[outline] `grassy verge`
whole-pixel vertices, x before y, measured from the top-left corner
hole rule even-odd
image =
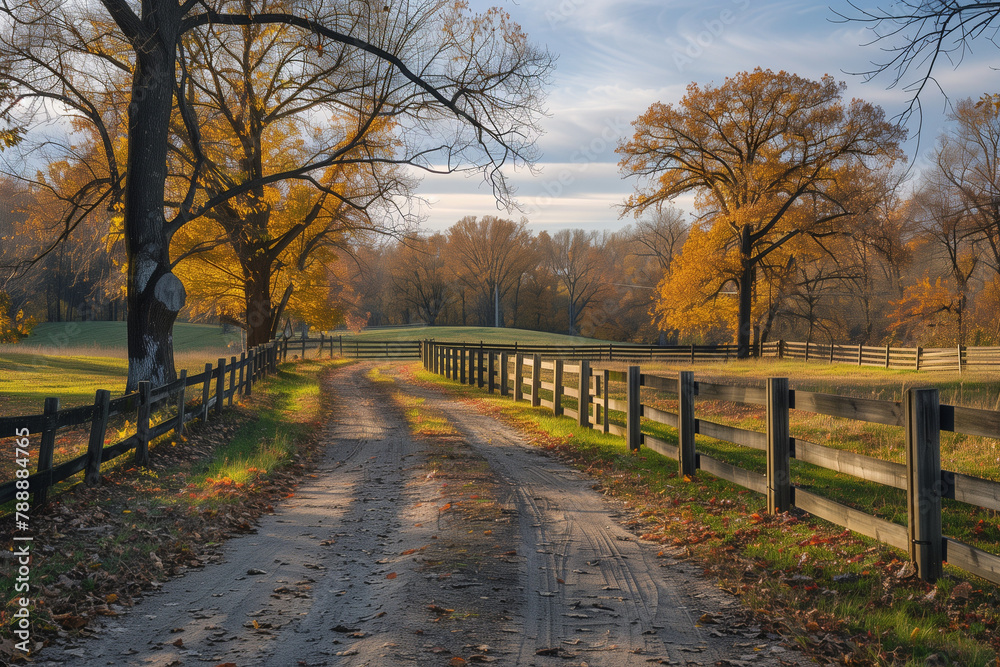
[[[252,530],[252,523],[278,499],[293,494],[295,485],[319,450],[318,428],[329,409],[319,385],[325,371],[344,362],[308,361],[285,365],[238,408],[226,411],[221,419],[191,426],[186,438],[161,440],[152,448],[150,469],[135,469],[127,455],[106,470],[100,485],[92,488],[79,484],[56,496],[45,508],[31,513],[30,526],[34,550],[31,561],[32,637],[37,643],[72,633],[84,633],[97,616],[117,614],[167,577],[218,560],[220,543],[230,535]],[[15,561],[3,559],[0,591],[6,604],[0,613],[0,662],[21,656],[12,650],[10,628],[15,593],[12,573]],[[4,519],[5,550],[12,550],[10,517]]]
[[[534,439],[597,477],[604,493],[624,500],[632,513],[628,526],[644,539],[662,544],[661,556],[688,559],[698,563],[727,590],[741,597],[757,616],[762,629],[790,635],[819,658],[851,664],[941,664],[992,665],[999,657],[1000,592],[997,587],[950,569],[934,587],[918,580],[901,552],[800,512],[768,516],[762,496],[700,472],[695,478],[678,478],[676,463],[646,449],[637,456],[627,453],[621,439],[577,426],[571,419],[554,417],[546,410],[532,408],[417,370],[416,378],[437,384],[478,404],[531,434]],[[849,488],[849,478],[830,474],[822,483]],[[882,501],[862,498],[866,491],[861,488],[845,492],[871,507]],[[985,523],[993,536],[998,528],[995,517]],[[668,428],[659,434],[664,440],[677,442]],[[698,446],[707,452],[712,443],[699,439]],[[760,464],[747,459],[747,468]]]

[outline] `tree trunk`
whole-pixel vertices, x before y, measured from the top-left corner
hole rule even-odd
[[[277,325],[277,321],[271,301],[270,286],[270,263],[265,259],[257,262],[248,262],[245,266],[245,297],[247,344],[249,348],[267,343],[272,337]]]
[[[172,2],[143,3],[143,25],[153,36],[138,51],[128,115],[129,153],[125,183],[124,216],[126,251],[128,259],[127,306],[129,368],[126,390],[133,391],[140,381],[150,381],[155,388],[175,379],[172,344],[172,326],[187,297],[182,283],[171,271],[169,252],[170,239],[163,211],[167,161],[168,130],[172,106],[176,43],[179,26],[180,4]]]
[[[741,236],[741,256],[742,270],[739,283],[739,293],[737,343],[737,358],[744,359],[749,358],[751,335],[751,318],[752,296],[754,277],[754,268],[751,257],[752,248],[750,242],[751,226],[744,225]]]

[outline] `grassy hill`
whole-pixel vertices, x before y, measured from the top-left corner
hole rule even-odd
[[[30,335],[19,344],[23,348],[39,348],[46,354],[64,354],[58,349],[71,350],[111,351],[117,349],[124,350],[127,346],[126,322],[81,322],[59,323],[50,322],[37,325]],[[238,330],[228,334],[223,334],[221,326],[183,323],[177,323],[174,327],[174,349],[177,354],[192,351],[225,349],[230,342],[240,342]]]
[[[481,341],[486,343],[509,344],[516,342],[520,344],[575,345],[605,344],[611,341],[575,336],[510,328],[447,326],[436,326],[432,327],[407,327],[367,329],[357,334],[335,330],[334,335],[343,335],[345,340],[353,340],[404,341],[430,339],[438,341],[477,343]]]

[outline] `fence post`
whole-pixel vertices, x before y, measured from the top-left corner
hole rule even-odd
[[[641,443],[641,431],[640,427],[641,409],[641,372],[639,366],[629,366],[627,378],[627,402],[626,425],[627,444],[630,450],[634,452],[639,450]]]
[[[509,353],[505,351],[500,353],[500,392],[501,396],[509,396]]]
[[[693,364],[695,363],[695,345],[691,343],[690,348],[690,363]]]
[[[141,466],[148,466],[149,460],[148,450],[151,406],[151,385],[149,381],[140,381],[138,385],[139,403],[137,413],[137,433],[138,441],[135,451],[135,464]]]
[[[175,429],[178,436],[183,436],[185,420],[184,421],[185,413],[186,388],[187,370],[182,370],[179,375],[178,379],[182,385],[176,399],[178,414],[176,419],[178,423]]]
[[[884,365],[886,369],[890,368],[890,346],[886,344],[884,353],[885,357]]]
[[[960,376],[962,374],[963,366],[963,347],[960,343],[957,348],[958,370]]]
[[[204,371],[205,378],[203,383],[202,394],[201,417],[202,422],[208,422],[209,406],[209,401],[213,376],[212,372],[213,368],[211,363],[206,363]]]
[[[41,473],[52,470],[54,447],[57,428],[57,416],[60,401],[59,397],[47,397],[44,403],[44,414],[46,418],[44,423],[37,463],[37,472]],[[39,487],[33,491],[33,507],[40,507],[47,502],[47,489],[52,485],[51,474],[41,478]]]
[[[777,355],[779,360],[784,358],[784,352],[785,342],[783,339],[779,339],[778,344],[778,351]]]
[[[604,433],[610,433],[609,416],[609,403],[610,399],[609,395],[610,383],[610,370],[605,368],[602,372],[603,395],[602,393],[603,403],[603,420],[602,424]]]
[[[496,389],[496,364],[495,353],[492,351],[488,351],[488,365],[487,369],[488,379],[488,391],[492,394]]]
[[[905,411],[908,479],[907,491],[908,501],[908,528],[910,540],[910,556],[917,568],[918,574],[924,581],[933,582],[943,574],[942,562],[943,558],[941,499],[943,490],[940,465],[940,410],[938,389],[934,388],[908,390],[905,400]]]
[[[468,385],[474,387],[476,384],[476,355],[474,350],[467,349],[468,377]]]
[[[251,397],[253,389],[255,361],[255,348],[250,350],[247,357],[246,380],[246,384],[244,390],[244,394]]]
[[[678,471],[681,478],[685,476],[694,476],[696,472],[694,397],[695,396],[694,375],[692,371],[681,371],[678,378]]]
[[[228,404],[231,408],[234,400],[234,396],[236,392],[235,383],[237,368],[237,361],[235,356],[231,356],[230,359],[229,382],[228,399]]]
[[[916,349],[915,360],[915,370],[920,370],[920,363],[922,352],[922,347],[918,346]]]
[[[540,407],[540,393],[541,371],[542,362],[540,354],[534,354],[532,358],[531,398],[531,403],[532,407]]]
[[[485,385],[485,380],[484,376],[485,370],[485,353],[481,346],[476,353],[477,355],[477,369],[476,367],[477,380],[476,384],[481,390]]]
[[[862,366],[863,352],[863,344],[859,344],[858,346],[857,357],[857,364],[859,367]]]
[[[465,385],[467,382],[467,359],[466,361],[467,352],[464,347],[459,350],[458,364],[459,368],[459,380],[460,384]]]
[[[325,334],[321,331],[320,338],[319,352],[316,358],[321,358],[325,344]],[[331,357],[332,355],[332,340],[331,342]]]
[[[588,360],[580,360],[579,384],[578,417],[578,425],[582,427],[590,427],[590,417],[589,410],[591,401],[590,394],[590,366]]]
[[[217,363],[216,392],[215,412],[217,416],[221,416],[225,397],[225,386],[226,364],[225,358],[218,358]]]
[[[596,429],[598,425],[602,424],[601,410],[602,402],[598,400],[593,400],[594,410],[594,419],[591,426]],[[594,388],[593,399],[602,399],[602,379],[603,373],[600,373],[594,376]]]
[[[100,469],[102,460],[103,448],[109,417],[110,391],[102,389],[97,391],[95,396],[94,413],[89,440],[87,466],[85,476],[85,483],[89,486],[97,485],[100,480]]]
[[[524,382],[523,372],[524,354],[518,351],[515,355],[514,386],[514,392],[513,396],[515,402],[523,400],[523,380]]]
[[[809,360],[810,344],[811,343],[807,340],[805,343],[805,351],[804,360],[807,361]]]
[[[239,374],[238,387],[241,394],[246,394],[245,379],[245,371],[247,363],[247,352],[241,352],[239,367]]]
[[[339,352],[340,356],[343,356],[343,336],[339,334]]]
[[[768,513],[777,513],[789,511],[791,504],[790,457],[789,416],[789,387],[787,378],[768,378],[766,387],[767,403],[767,459],[766,463],[768,502]]]
[[[564,414],[562,405],[563,385],[563,373],[564,361],[561,359],[556,359],[553,361],[554,371],[553,394],[553,415],[560,416]]]

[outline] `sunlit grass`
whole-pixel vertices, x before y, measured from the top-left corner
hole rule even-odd
[[[406,341],[432,339],[438,341],[493,344],[512,344],[516,342],[523,345],[583,345],[606,344],[612,341],[553,333],[510,328],[446,326],[377,329],[356,333],[344,331],[332,331],[333,336],[343,336],[344,341],[352,340],[369,341]],[[616,341],[614,345],[626,345]]]
[[[234,492],[287,465],[297,453],[298,444],[314,428],[321,409],[321,388],[317,377],[323,369],[349,363],[343,360],[330,361],[310,360],[282,366],[277,374],[270,377],[266,384],[267,400],[258,402],[259,407],[253,421],[242,426],[228,442],[216,448],[211,459],[201,465],[189,480],[188,485],[200,498],[238,500],[226,492]]]

